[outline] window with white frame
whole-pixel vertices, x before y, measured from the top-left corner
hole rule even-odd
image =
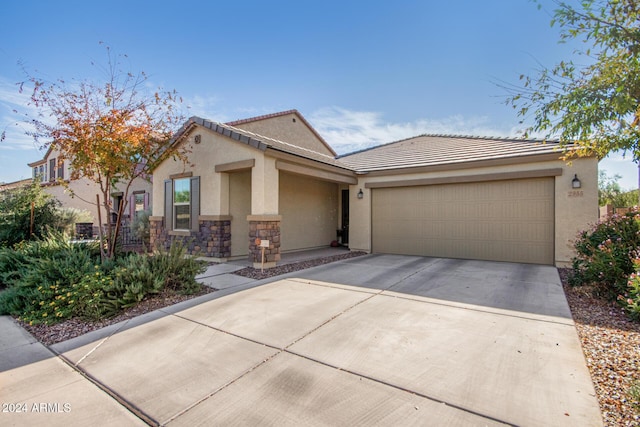
[[[174,230],[189,230],[191,226],[191,178],[181,178],[173,180],[173,220]]]

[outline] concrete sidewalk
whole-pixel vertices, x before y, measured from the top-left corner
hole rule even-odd
[[[5,317],[0,324],[0,332],[13,331],[14,336],[2,340],[3,367],[0,376],[2,402],[70,404],[69,412],[0,414],[1,425],[25,425],[45,420],[48,425],[134,425],[143,423],[174,426],[190,425],[473,425],[594,426],[602,424],[597,402],[572,319],[566,316],[564,296],[555,291],[559,281],[548,268],[522,267],[517,264],[458,264],[455,272],[446,261],[414,257],[364,256],[300,272],[297,276],[243,284],[219,292],[200,303],[169,308],[127,326],[61,343],[52,347],[58,358]],[[470,277],[475,277],[480,304],[471,304]],[[488,295],[501,296],[492,304]],[[421,295],[437,292],[438,298]],[[514,299],[509,307],[503,299]]]
[[[248,284],[256,280],[236,275],[232,273],[253,265],[245,258],[239,260],[235,260],[223,263],[214,263],[207,267],[206,271],[195,277],[199,282],[207,286],[217,289],[226,289]],[[304,261],[345,254],[349,252],[348,248],[340,247],[327,247],[327,248],[290,252],[281,255],[281,259],[278,264],[279,266]],[[204,257],[201,260],[210,261],[211,259]]]
[[[0,426],[27,426],[36,425],[59,426],[112,425],[114,426],[147,425],[111,396],[107,394],[79,372],[37,341],[7,316],[0,316],[0,400],[2,407],[0,414]]]

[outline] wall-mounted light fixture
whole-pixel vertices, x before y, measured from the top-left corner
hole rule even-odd
[[[363,191],[361,188],[357,194],[357,198],[359,199],[363,199],[364,195]]]
[[[201,136],[202,135],[198,134],[194,136],[194,140],[195,144],[200,144],[201,142]]]
[[[574,174],[574,177],[572,181],[572,188],[576,189],[581,188],[581,181],[578,179],[577,174]]]

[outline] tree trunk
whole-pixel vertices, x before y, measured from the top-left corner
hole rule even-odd
[[[113,233],[113,237],[112,242],[110,242],[111,246],[110,251],[113,257],[114,253],[115,255],[118,235],[120,231],[120,226],[123,210],[124,205],[125,205],[124,201],[121,201],[120,204],[117,215],[116,220],[115,229]]]
[[[98,221],[99,223],[98,228],[99,242],[101,261],[104,261],[105,257],[104,247],[103,232],[102,227],[101,212],[101,208],[99,198],[99,194],[96,194],[96,203],[98,215]]]
[[[110,219],[110,214],[111,208],[110,210],[109,191],[110,187],[107,187],[107,191],[103,191],[104,202],[103,204],[105,208],[107,215],[106,221],[107,227],[107,247],[106,258],[113,258],[112,246],[113,234],[113,230],[112,225]]]

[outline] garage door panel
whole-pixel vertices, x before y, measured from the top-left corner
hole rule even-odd
[[[544,264],[553,264],[554,232],[554,178],[538,178],[507,181],[373,189],[372,194],[372,236],[374,252],[535,263]]]

